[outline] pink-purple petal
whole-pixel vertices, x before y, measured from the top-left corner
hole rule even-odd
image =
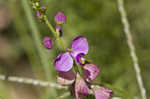
[[[57,56],[56,61],[55,59],[54,65],[56,69],[56,70],[66,72],[72,69],[73,64],[73,60],[72,57],[71,57],[69,52],[67,52],[59,54],[59,56]]]
[[[61,85],[70,85],[74,83],[75,79],[75,75],[71,70],[67,72],[62,72],[60,71],[57,78],[57,82]]]
[[[75,86],[75,93],[76,99],[80,99],[87,95],[88,94],[90,94],[90,90],[83,79],[81,77],[79,74],[77,74]]]
[[[89,64],[85,64],[83,68],[84,68],[84,79],[89,82],[95,79],[97,79],[95,78],[99,75],[100,69],[97,65],[91,63]]]
[[[97,99],[110,99],[110,97],[111,97],[113,93],[112,90],[107,89],[109,88],[105,88],[98,86],[94,85],[96,86],[93,85],[92,88],[94,92],[94,94],[96,98]]]
[[[79,36],[75,38],[72,43],[72,50],[71,54],[74,58],[79,54],[81,53],[86,54],[88,53],[88,42],[86,38],[82,36]]]

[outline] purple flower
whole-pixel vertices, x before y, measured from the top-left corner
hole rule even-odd
[[[56,20],[57,24],[62,24],[66,22],[66,15],[65,17],[64,13],[60,12],[58,12],[55,17],[55,22]]]
[[[71,70],[67,72],[62,72],[60,71],[57,78],[57,82],[62,85],[70,85],[74,83],[75,79],[75,75]]]
[[[75,85],[75,93],[76,99],[81,99],[82,98],[88,94],[90,94],[90,90],[83,79],[82,80],[81,76],[77,73]]]
[[[50,49],[52,48],[52,39],[49,37],[45,37],[43,40],[43,44],[45,48]]]
[[[81,64],[84,63],[84,58],[82,57],[88,53],[88,43],[85,37],[81,36],[79,36],[75,38],[72,43],[72,48],[71,52],[67,52],[59,54],[59,55],[56,59],[54,63],[54,65],[56,69],[57,70],[61,71],[66,72],[72,69],[73,64],[73,60],[72,57],[74,58],[77,64]]]
[[[112,90],[110,90],[106,88],[105,88],[98,86],[94,85],[92,86],[96,99],[110,99],[110,97],[111,97],[113,93]]]
[[[100,70],[98,66],[94,64],[90,64],[92,63],[88,64],[85,64],[84,68],[83,66],[84,70],[84,79],[89,82],[95,79],[98,75]]]
[[[71,54],[74,58],[77,63],[78,64],[82,64],[82,62],[83,56],[87,54],[88,52],[88,42],[86,38],[82,36],[79,36],[75,38],[72,43],[72,50]],[[81,56],[78,56],[79,55]]]
[[[40,19],[41,18],[41,14],[39,10],[37,11],[36,12],[36,18]]]

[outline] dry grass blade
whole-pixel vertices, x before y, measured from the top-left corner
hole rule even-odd
[[[134,69],[136,73],[136,76],[139,88],[140,88],[142,99],[147,99],[146,95],[146,91],[144,87],[142,78],[140,68],[138,61],[138,58],[135,51],[135,47],[133,43],[132,37],[130,29],[130,25],[128,21],[126,12],[124,6],[124,1],[122,0],[118,0],[118,8],[121,15],[121,19],[124,27],[124,31],[127,39],[127,43],[130,50],[130,54],[133,62]]]
[[[48,87],[52,88],[63,89],[67,89],[67,87],[59,85],[55,83],[46,81],[37,80],[29,78],[18,77],[14,76],[8,76],[0,74],[0,80],[5,80],[11,82],[15,82],[25,84],[30,84],[36,86]]]

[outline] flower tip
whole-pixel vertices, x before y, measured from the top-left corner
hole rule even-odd
[[[49,37],[45,37],[43,40],[43,44],[45,48],[50,49],[52,48],[52,39]]]

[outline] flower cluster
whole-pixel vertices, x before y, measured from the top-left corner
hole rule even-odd
[[[93,92],[96,98],[97,99],[109,99],[112,95],[112,91],[106,88],[103,88],[103,87],[91,84],[91,80],[92,82],[99,74],[100,70],[98,66],[92,63],[85,61],[87,60],[83,57],[88,53],[88,48],[89,48],[87,39],[83,36],[77,36],[72,42],[72,47],[71,49],[67,49],[67,51],[63,53],[60,53],[57,57],[54,63],[55,68],[59,71],[57,79],[58,83],[62,85],[68,85],[73,86],[73,89],[71,89],[72,94],[75,95],[76,99],[80,99],[85,97],[86,95],[93,94]],[[81,71],[78,70],[78,68],[82,68]],[[81,76],[82,73],[81,72],[83,72],[83,75]]]

